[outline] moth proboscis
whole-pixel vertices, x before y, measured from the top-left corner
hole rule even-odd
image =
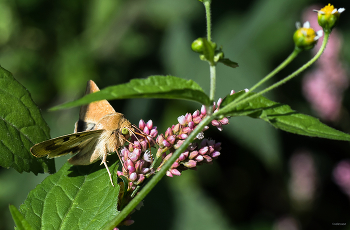
[[[102,164],[106,167],[112,185],[114,186],[111,174],[107,165],[107,157],[108,153],[117,152],[119,158],[118,148],[124,145],[130,136],[130,134],[134,134],[134,129],[130,122],[125,118],[123,114],[116,112],[106,99],[85,105],[80,108],[79,120],[75,124],[74,134],[71,134],[62,136],[39,143],[33,146],[30,150],[35,157],[42,157],[46,156],[50,158],[58,157],[63,155],[70,154],[75,155],[67,161],[73,165],[88,165],[93,163],[100,159]],[[85,94],[89,94],[100,90],[92,80],[88,81]]]

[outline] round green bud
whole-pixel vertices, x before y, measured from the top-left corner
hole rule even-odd
[[[194,41],[192,43],[191,47],[193,51],[198,53],[202,53],[204,49],[204,45],[203,38],[199,38]]]

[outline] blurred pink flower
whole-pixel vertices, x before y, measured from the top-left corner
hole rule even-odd
[[[333,171],[333,174],[334,180],[339,186],[345,194],[347,194],[350,199],[350,160],[344,160],[337,164],[337,165]]]
[[[333,122],[339,120],[341,114],[343,94],[348,87],[349,83],[346,72],[339,58],[339,54],[342,44],[342,40],[340,34],[335,30],[333,30],[328,42],[327,46],[320,58],[316,61],[314,69],[306,73],[303,80],[303,92],[306,99],[310,102],[312,107],[319,115],[322,119]],[[321,29],[317,21],[317,17],[313,11],[311,10],[320,8],[320,6],[312,6],[306,10],[303,19],[305,21],[309,21],[312,27],[316,30]],[[322,43],[321,41],[313,49],[314,55],[318,51]]]

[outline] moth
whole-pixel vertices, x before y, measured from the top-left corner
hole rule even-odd
[[[108,153],[117,152],[118,148],[124,145],[130,136],[131,133],[134,133],[134,129],[129,121],[125,118],[123,114],[116,112],[107,100],[100,100],[102,101],[93,102],[80,108],[79,120],[75,124],[74,134],[71,134],[62,136],[39,143],[33,146],[30,150],[35,157],[44,157],[53,158],[69,154],[76,154],[67,161],[73,165],[88,165],[100,160],[107,170],[111,183],[114,186],[110,172],[106,161]],[[91,79],[87,84],[85,95],[88,94],[99,91],[99,89],[95,83]]]

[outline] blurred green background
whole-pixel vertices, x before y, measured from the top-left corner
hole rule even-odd
[[[51,129],[51,137],[72,133],[78,114],[78,108],[49,113],[47,108],[81,97],[85,90],[87,80],[93,79],[100,88],[127,82],[134,78],[142,78],[152,75],[171,75],[197,81],[207,93],[209,89],[209,71],[208,64],[199,60],[198,55],[190,50],[192,40],[206,35],[204,6],[198,0],[134,0],[130,1],[112,0],[67,0],[55,1],[33,0],[0,0],[0,65],[11,72],[30,92]],[[199,229],[238,230],[273,229],[278,230],[317,229],[350,229],[350,209],[349,198],[333,180],[333,170],[337,163],[350,158],[349,143],[293,135],[277,130],[262,121],[245,118],[233,118],[221,133],[214,129],[208,130],[207,136],[222,142],[222,155],[211,165],[203,165],[196,171],[185,171],[181,177],[164,178],[144,201],[145,206],[131,216],[135,224],[120,229],[163,229],[176,230]],[[218,65],[217,98],[223,97],[233,89],[237,91],[247,88],[267,74],[290,54],[294,48],[292,36],[295,30],[295,22],[302,20],[303,9],[315,4],[326,5],[329,1],[299,0],[248,0],[244,1],[212,0],[213,40],[224,49],[226,57],[239,63],[240,68],[232,69],[222,65]],[[200,108],[199,104],[184,101],[143,99],[111,101],[116,111],[124,113],[131,122],[137,124],[139,119],[152,120],[160,132],[177,122],[177,117]],[[13,229],[13,222],[8,209],[9,203],[19,207],[31,190],[48,175],[19,174],[14,170],[0,168],[0,229]],[[288,104],[300,112],[317,116],[302,94],[302,75],[266,96],[273,100]],[[347,65],[350,59],[350,12],[344,11],[337,29],[344,39],[340,58]],[[295,70],[311,57],[311,52],[304,52],[273,80],[280,79]],[[311,173],[299,175],[306,183],[298,183],[298,168],[293,162],[309,163]],[[336,122],[326,124],[349,133],[349,119],[343,117]],[[350,9],[350,1],[334,0],[333,5]],[[346,112],[350,105],[350,98],[345,91],[343,105]],[[67,157],[57,159],[57,170],[66,161]],[[307,159],[293,160],[301,151]],[[332,226],[332,223],[347,223],[340,226]],[[297,193],[306,188],[306,193]]]

